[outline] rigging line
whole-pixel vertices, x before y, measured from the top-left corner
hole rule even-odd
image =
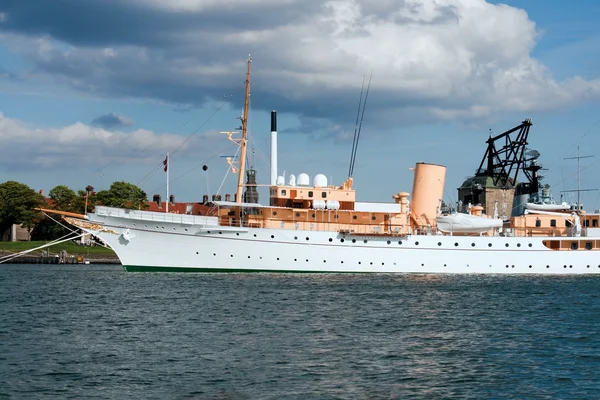
[[[547,168],[549,168],[554,165],[560,160],[562,160],[564,156],[570,152],[574,147],[578,145],[581,140],[587,135],[599,124],[600,124],[600,119],[598,119],[586,132],[565,151],[561,157],[557,159],[548,166]]]
[[[214,155],[207,159],[202,163],[195,166],[186,172],[185,172],[174,178],[169,180],[170,184],[176,181],[201,167],[205,164],[224,153],[225,151],[226,150],[235,145],[231,144],[230,144],[226,147],[222,149],[224,150],[217,152]],[[163,184],[163,185],[153,191],[154,193],[163,189],[166,185],[167,184]]]
[[[362,113],[358,130],[356,145],[355,152],[352,161],[352,174],[353,174],[358,146],[360,138],[363,120],[369,92],[371,84],[371,82],[373,71],[371,71],[371,72],[365,96],[365,99],[363,105]]]
[[[14,259],[24,255],[32,252],[38,250],[68,241],[73,240],[88,234],[89,233],[85,232],[77,236],[66,238],[68,239],[60,240],[66,237],[72,235],[72,232],[65,235],[60,238],[50,242],[38,247],[20,252],[15,254],[7,255],[9,256],[0,257],[0,264]]]
[[[216,193],[217,195],[221,193],[221,190],[225,182],[225,181],[231,170],[232,169],[228,166],[227,172],[226,173]],[[240,148],[239,146],[234,156],[234,158],[237,157],[240,150]],[[239,169],[238,172],[239,174]]]
[[[170,155],[173,155],[186,143],[204,127],[227,103],[224,100],[221,105],[199,126],[184,140],[172,151],[171,150]],[[149,172],[138,182],[138,186],[140,185],[154,173],[162,167],[162,160]]]
[[[556,185],[560,185],[561,183],[566,184],[567,180],[576,176],[577,176],[578,172],[576,172],[572,174],[566,177],[566,179],[563,175],[563,179],[555,184]],[[579,171],[580,172],[584,171],[589,168],[600,162],[600,159],[590,164],[583,168],[580,168]],[[563,186],[563,189],[566,189],[566,186]]]
[[[356,142],[356,138],[358,126],[360,111],[361,106],[362,102],[362,98],[364,89],[364,85],[366,76],[363,73],[363,79],[361,89],[358,106],[357,110],[353,140],[351,152],[350,162],[348,175],[349,179],[352,175],[352,159],[354,152]]]

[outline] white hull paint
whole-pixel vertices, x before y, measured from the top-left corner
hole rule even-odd
[[[214,217],[178,216],[136,211],[124,218],[124,210],[103,208],[102,215],[91,214],[88,221],[76,220],[75,224],[103,240],[116,252],[126,269],[165,270],[250,271],[362,273],[417,273],[572,274],[600,273],[600,256],[599,252],[586,250],[558,251],[549,249],[543,244],[543,240],[555,240],[559,238],[529,237],[480,237],[428,235],[392,236],[355,236],[326,231],[286,230],[255,228],[218,227]],[[561,238],[569,241],[590,240],[595,238]],[[185,217],[196,218],[186,221]]]

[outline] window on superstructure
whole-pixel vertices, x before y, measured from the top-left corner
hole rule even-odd
[[[538,219],[536,219],[535,226],[537,227],[541,227],[541,221],[538,217]]]
[[[321,195],[322,198],[326,198],[327,196],[327,192],[322,192]]]
[[[592,248],[592,243],[590,242],[586,242],[585,247],[586,250],[591,250]]]
[[[287,191],[284,189],[281,190],[281,195],[284,196],[287,194]]]
[[[551,219],[550,222],[550,226],[552,227],[556,227],[556,221],[555,219]]]
[[[571,245],[571,249],[573,250],[577,250],[578,248],[578,242],[572,242]]]
[[[589,220],[586,219],[584,222],[584,226],[587,227],[589,227]]]
[[[313,191],[308,191],[308,197],[312,198],[313,196]]]
[[[593,220],[592,221],[592,226],[594,227],[598,227],[598,221],[599,220],[595,219]]]

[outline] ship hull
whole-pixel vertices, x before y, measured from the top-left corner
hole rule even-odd
[[[370,273],[539,274],[581,274],[600,273],[600,255],[597,251],[584,249],[586,241],[600,240],[600,238],[561,238],[578,244],[578,250],[552,250],[544,245],[544,241],[558,239],[539,237],[504,237],[423,235],[397,236],[358,236],[328,231],[319,231],[223,227],[215,225],[216,218],[207,218],[201,223],[173,219],[152,221],[111,216],[92,216],[92,221],[70,220],[76,225],[101,239],[116,252],[126,271],[187,272],[279,272],[302,273]]]

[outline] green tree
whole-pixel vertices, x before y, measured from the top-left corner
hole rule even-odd
[[[143,209],[147,208],[147,197],[145,192],[137,186],[126,182],[115,182],[111,185],[109,190],[104,190],[96,193],[96,199],[97,203],[107,206],[132,209]]]
[[[22,224],[30,230],[36,221],[37,215],[34,209],[44,204],[44,197],[26,185],[15,181],[8,181],[0,184],[0,233],[4,232],[14,224]]]
[[[49,191],[49,198],[53,201],[53,205],[55,209],[63,211],[74,212],[81,212],[78,209],[78,201],[77,194],[73,190],[68,187],[64,185],[60,185],[55,187]]]

